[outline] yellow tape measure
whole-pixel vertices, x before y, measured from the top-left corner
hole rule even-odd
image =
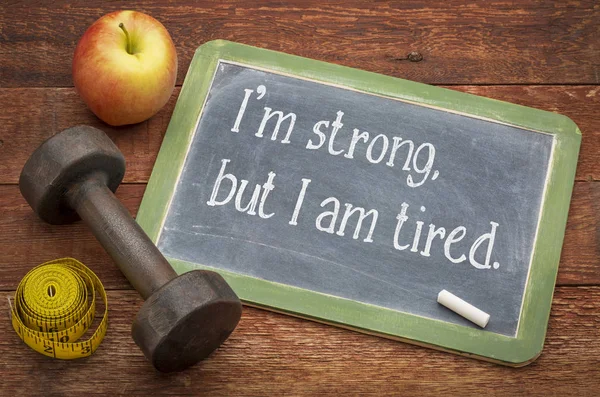
[[[11,306],[13,328],[24,342],[33,349],[44,355],[61,359],[74,359],[89,356],[97,349],[106,333],[108,313],[107,298],[105,290],[97,276],[87,267],[73,258],[64,258],[47,262],[32,269],[19,283],[15,296],[14,308]],[[76,342],[87,330],[93,322],[95,316],[96,290],[104,301],[104,315],[98,327],[89,340]]]

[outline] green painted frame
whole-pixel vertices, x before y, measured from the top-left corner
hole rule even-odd
[[[138,213],[137,220],[153,241],[157,242],[206,98],[219,60],[244,64],[257,68],[370,93],[553,135],[554,145],[546,182],[535,244],[516,337],[511,337],[400,312],[217,269],[246,304],[368,333],[512,366],[527,365],[538,357],[543,347],[568,213],[581,137],[578,127],[567,117],[553,113],[328,63],[216,39],[198,47],[190,66]],[[178,273],[208,266],[167,258]]]

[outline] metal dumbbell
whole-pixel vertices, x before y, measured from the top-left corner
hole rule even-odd
[[[178,276],[158,249],[113,194],[124,176],[125,164],[122,153],[102,131],[88,126],[77,126],[63,131],[44,142],[29,158],[20,175],[19,186],[22,194],[41,219],[52,224],[63,224],[83,219],[129,281],[145,300],[132,325],[132,337],[157,370],[167,372],[183,370],[209,355],[226,340],[236,326],[241,316],[241,302],[220,274],[211,271],[195,270]]]

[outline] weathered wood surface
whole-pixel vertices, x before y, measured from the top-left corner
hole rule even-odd
[[[110,135],[125,155],[127,163],[126,182],[145,183],[149,177],[179,93],[178,87],[168,104],[159,113],[149,120],[138,125],[116,128],[108,126],[95,117],[85,106],[73,88],[18,88],[0,89],[0,184],[17,183],[20,170],[33,149],[46,139],[63,129],[79,124],[86,123],[102,129]],[[600,127],[600,86],[502,86],[453,86],[448,88],[563,114],[571,118],[583,132],[582,146],[578,164],[577,181],[600,180]]]
[[[484,395],[597,396],[600,389],[600,185],[600,83],[600,5],[596,0],[554,2],[501,0],[481,2],[422,0],[366,2],[356,0],[334,1],[177,1],[146,0],[134,3],[93,0],[84,2],[28,0],[0,2],[0,254],[0,298],[4,312],[20,278],[34,265],[63,256],[75,256],[95,270],[109,290],[109,333],[97,353],[85,360],[69,362],[48,359],[23,346],[11,328],[7,314],[0,323],[0,395],[176,394],[257,395]],[[528,367],[513,369],[247,307],[233,337],[210,359],[182,373],[170,375],[156,373],[130,338],[130,324],[142,301],[82,223],[53,227],[38,220],[20,196],[16,185],[22,165],[35,147],[58,131],[76,124],[90,124],[106,130],[125,154],[128,164],[126,182],[116,194],[133,213],[137,210],[179,91],[159,114],[143,124],[116,129],[104,125],[90,113],[72,88],[71,59],[75,44],[88,25],[106,12],[133,7],[161,19],[174,38],[180,61],[178,81],[180,85],[196,47],[206,41],[221,38],[426,83],[444,84],[453,89],[565,114],[573,119],[583,132],[583,142],[545,347],[541,357]],[[420,52],[424,60],[414,63],[405,58],[410,51]]]
[[[568,1],[514,1],[504,0],[479,2],[456,0],[419,0],[376,2],[358,0],[232,1],[176,1],[149,0],[135,3],[135,9],[151,14],[161,21],[173,36],[180,57],[179,83],[181,83],[195,49],[202,43],[217,38],[230,40],[399,77],[435,84],[566,84],[600,84],[600,50],[594,44],[600,35],[600,6],[596,0]],[[4,0],[0,17],[0,44],[4,60],[0,65],[0,87],[45,86],[72,87],[70,64],[76,42],[90,24],[109,11],[132,8],[131,2],[91,0],[74,4],[69,1],[20,1]],[[419,52],[424,60],[410,63],[406,58],[411,51]]]
[[[0,231],[0,252],[4,253],[0,258],[0,290],[10,290],[15,288],[19,281],[33,265],[59,257],[72,256],[80,260],[96,272],[107,289],[131,288],[126,280],[85,225],[81,222],[68,225],[49,225],[39,220],[22,197],[16,185],[0,185]],[[596,227],[600,222],[600,183],[576,182],[557,281],[557,285],[600,285],[600,250]],[[116,195],[134,215],[142,198],[145,188],[145,184],[130,184],[121,186]]]
[[[69,362],[50,359],[31,350],[22,344],[7,321],[0,321],[0,350],[2,354],[4,395],[72,395],[86,394],[125,395],[186,394],[278,396],[283,395],[374,395],[430,396],[445,395],[472,396],[490,395],[597,396],[600,358],[600,287],[558,287],[555,294],[545,347],[539,359],[527,367],[515,369],[362,334],[252,308],[246,308],[239,326],[228,341],[207,360],[181,373],[166,375],[155,372],[130,337],[131,322],[142,301],[134,291],[109,291],[109,326],[107,336],[96,353],[88,358]],[[2,307],[7,307],[8,292],[0,292]]]

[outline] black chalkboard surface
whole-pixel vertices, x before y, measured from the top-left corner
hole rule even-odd
[[[543,341],[580,138],[562,116],[339,67],[219,41],[199,50],[197,64],[192,65],[138,217],[178,272],[204,266],[221,271],[243,299],[249,303],[375,333],[471,353],[506,363],[524,363],[540,352],[541,343],[521,354],[522,345],[534,337]],[[440,290],[446,289],[492,315],[485,331],[435,302]],[[524,325],[532,298],[546,300],[540,318]],[[560,246],[542,264],[535,264],[541,246]],[[536,296],[531,296],[534,277],[543,286]],[[447,105],[458,98],[463,108]],[[372,90],[375,81],[387,91]],[[572,129],[562,134],[562,124]],[[562,174],[555,170],[562,161]]]

